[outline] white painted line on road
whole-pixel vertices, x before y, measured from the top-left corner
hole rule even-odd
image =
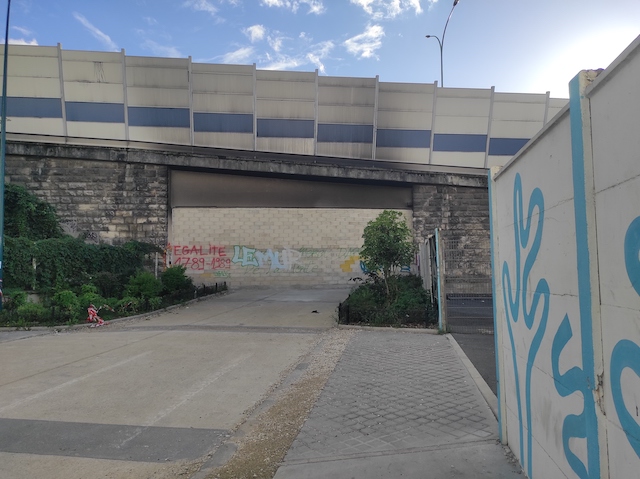
[[[244,354],[232,362],[226,365],[197,384],[185,394],[174,404],[159,412],[150,420],[135,430],[136,431],[115,447],[121,448],[144,432],[148,428],[153,426],[177,409],[189,401],[194,397],[230,371],[237,367],[243,362],[250,358],[253,354]]]
[[[153,351],[148,351],[110,365],[77,378],[65,382],[58,385],[14,402],[6,406],[0,407],[0,413],[2,413],[17,406],[33,401],[53,392],[55,392],[65,387],[72,385],[89,378],[103,373],[112,369],[119,367],[132,361],[134,361],[152,352]]]

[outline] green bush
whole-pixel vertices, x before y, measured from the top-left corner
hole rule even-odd
[[[21,306],[27,302],[27,294],[25,291],[17,289],[6,289],[4,292],[3,310],[8,311],[15,311]]]
[[[122,299],[117,303],[116,308],[117,311],[123,314],[128,315],[137,313],[140,309],[141,305],[141,299],[139,298],[127,296]]]
[[[52,300],[52,304],[67,312],[75,312],[79,308],[80,304],[78,297],[73,291],[67,290],[63,290],[54,294]]]
[[[192,292],[194,287],[192,279],[185,274],[186,267],[179,265],[168,267],[161,275],[161,280],[163,288],[163,293],[166,294],[188,292]]]
[[[126,296],[148,300],[159,295],[162,290],[162,284],[152,273],[144,271],[143,270],[130,278],[126,290]]]
[[[4,205],[6,213],[4,230],[5,236],[16,238],[24,238],[32,241],[63,236],[54,207],[39,199],[21,186],[9,183],[5,184]]]
[[[396,326],[409,325],[423,325],[435,322],[435,311],[431,304],[429,293],[422,286],[422,281],[419,276],[411,275],[391,276],[387,279],[387,284],[397,292],[393,301],[389,303],[386,294],[386,285],[378,278],[374,276],[355,289],[341,306],[341,322],[356,323],[375,325],[392,325]]]
[[[22,321],[29,325],[32,324],[37,324],[50,322],[51,318],[51,312],[41,304],[28,302],[17,308],[16,312]]]

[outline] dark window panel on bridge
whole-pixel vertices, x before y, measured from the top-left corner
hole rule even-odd
[[[377,129],[376,145],[377,147],[418,148],[429,148],[430,144],[431,130],[412,130],[390,129]]]
[[[257,136],[265,138],[314,138],[314,120],[284,119],[257,119]]]
[[[319,124],[317,142],[340,143],[373,143],[373,125],[333,124]]]
[[[241,133],[253,133],[253,114],[214,113],[194,112],[194,131],[199,132]]]
[[[433,151],[450,152],[486,152],[486,147],[487,135],[477,134],[435,134],[434,136]]]
[[[165,127],[190,128],[190,114],[189,109],[183,108],[169,108],[147,107],[128,107],[129,126],[136,127]]]
[[[20,117],[47,118],[62,118],[62,106],[61,99],[57,98],[41,98],[19,97],[7,97],[7,116]]]
[[[82,122],[124,123],[124,104],[117,103],[79,102],[66,102],[65,104],[67,121]]]
[[[512,156],[516,154],[530,139],[510,138],[491,138],[489,146],[489,155],[497,155]]]

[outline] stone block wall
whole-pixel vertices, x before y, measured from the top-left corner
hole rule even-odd
[[[464,277],[490,277],[490,231],[488,189],[484,187],[478,187],[447,185],[415,185],[413,189],[413,222],[415,238],[420,242],[434,233],[435,228],[440,228],[444,242],[447,280]]]
[[[138,240],[164,246],[167,238],[167,167],[162,165],[71,159],[8,155],[6,159],[5,177],[7,183],[15,183],[24,186],[42,200],[51,204],[55,207],[64,229],[69,234],[85,238],[89,242],[113,244],[121,244],[130,240]]]

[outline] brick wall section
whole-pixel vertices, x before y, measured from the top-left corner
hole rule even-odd
[[[362,275],[359,259],[359,252],[362,246],[362,234],[367,223],[377,217],[383,210],[303,208],[174,208],[172,215],[172,241],[167,250],[171,252],[168,258],[172,263],[184,265],[196,283],[212,283],[223,278],[232,286],[261,285],[289,285],[348,284],[350,279]],[[407,223],[411,225],[411,211],[404,211]]]
[[[7,182],[19,184],[55,207],[64,229],[69,234],[86,238],[91,242],[113,244],[121,244],[130,240],[144,241],[165,246],[167,235],[167,167],[160,165],[102,161],[87,161],[79,159],[41,158],[18,156],[7,156],[5,173]]]
[[[445,242],[445,253],[457,250],[451,257],[454,261],[446,263],[448,276],[473,276],[490,274],[490,233],[488,188],[438,185],[416,185],[413,189],[413,199],[414,231],[417,239],[423,239],[434,232],[435,228],[440,228]]]

